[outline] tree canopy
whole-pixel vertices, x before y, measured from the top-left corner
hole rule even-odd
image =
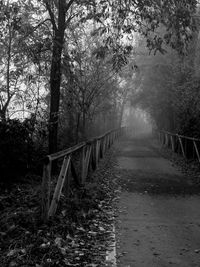
[[[58,148],[58,137],[64,135],[63,131],[67,131],[70,140],[74,142],[88,135],[87,125],[98,123],[99,120],[103,120],[105,125],[111,125],[108,120],[115,122],[112,127],[120,124],[122,113],[122,107],[130,96],[130,87],[132,76],[127,79],[124,69],[126,65],[132,64],[131,71],[137,74],[137,83],[139,80],[136,56],[138,52],[137,40],[142,37],[149,52],[155,54],[163,54],[168,53],[169,47],[177,52],[177,57],[182,58],[186,56],[195,32],[198,30],[198,22],[197,1],[175,0],[166,1],[162,0],[149,1],[145,0],[140,1],[122,0],[113,1],[97,0],[84,1],[74,0],[65,1],[59,0],[27,1],[10,1],[2,0],[0,12],[1,28],[1,37],[0,44],[1,48],[0,111],[1,120],[16,117],[28,117],[30,113],[34,114],[35,120],[46,121],[45,129],[48,129],[49,142],[49,153],[55,152]],[[166,66],[162,72],[168,71]],[[155,86],[159,88],[159,82]],[[124,84],[123,80],[128,80]],[[116,114],[116,118],[112,117]]]

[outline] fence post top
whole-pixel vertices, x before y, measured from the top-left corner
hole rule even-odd
[[[88,140],[87,142],[86,140],[86,145],[91,145],[93,141],[94,140]]]
[[[45,158],[43,160],[44,164],[47,165],[50,163],[51,159],[49,155],[45,156]]]

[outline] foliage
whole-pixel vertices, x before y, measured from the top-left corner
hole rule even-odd
[[[181,56],[174,51],[168,48],[168,53],[165,55],[159,55],[153,56],[145,54],[145,47],[139,49],[143,49],[144,56],[140,55],[136,58],[139,67],[139,71],[135,80],[135,89],[132,96],[132,104],[137,104],[142,108],[149,112],[153,120],[155,121],[158,128],[179,133],[190,136],[200,136],[199,126],[199,112],[200,108],[199,101],[199,79],[196,75],[196,70],[197,66],[195,65],[196,57],[198,53],[197,47],[199,42],[197,34],[194,34],[189,46],[188,53],[187,55]]]
[[[185,82],[182,86],[176,88],[176,90],[175,94],[178,100],[175,107],[174,107],[176,111],[177,116],[176,123],[176,131],[180,133],[181,134],[188,136],[200,137],[200,124],[199,120],[200,112],[200,94],[199,90],[200,84],[200,80],[198,79],[194,79],[194,78],[189,81]]]
[[[127,63],[126,58],[130,53],[130,49],[132,44],[127,46],[127,42],[134,39],[133,33],[137,32],[146,38],[146,44],[149,50],[155,53],[158,51],[162,53],[166,53],[165,44],[166,44],[176,50],[180,54],[185,54],[189,43],[192,37],[192,33],[196,27],[196,19],[195,15],[197,4],[196,0],[189,1],[187,0],[180,0],[148,1],[144,0],[140,1],[127,1],[123,0],[111,1],[107,1],[101,0],[99,5],[95,6],[95,11],[93,17],[98,23],[99,27],[95,31],[95,33],[105,36],[104,50],[109,49],[112,51],[114,63],[116,59],[122,66]],[[161,35],[159,31],[160,26],[165,26],[165,31]],[[122,41],[126,38],[126,42]]]
[[[1,180],[0,182],[13,183],[23,179],[24,175],[33,168],[36,163],[35,160],[39,160],[39,157],[42,157],[42,152],[41,147],[36,146],[34,143],[35,139],[33,135],[34,133],[34,128],[35,126],[32,118],[21,122],[18,120],[12,120],[4,121],[0,123],[0,156],[1,164],[0,168],[1,176]],[[41,162],[37,164],[37,168],[41,167]],[[37,140],[38,143],[38,137]]]
[[[116,125],[111,123],[110,114],[114,108],[113,102],[116,100],[114,94],[118,91],[117,73],[113,71],[109,56],[102,58],[95,58],[94,53],[101,45],[101,41],[93,36],[90,35],[91,31],[80,27],[71,27],[68,33],[69,41],[64,50],[63,73],[63,80],[61,88],[61,131],[67,131],[69,138],[72,142],[99,134],[108,130],[112,127],[114,128]],[[106,120],[96,123],[96,122],[102,115]],[[88,28],[95,26],[88,22]],[[62,122],[64,121],[68,122],[68,125]]]
[[[13,187],[11,192],[6,191],[1,192],[0,201],[1,216],[0,217],[0,248],[1,252],[0,259],[2,266],[70,266],[98,266],[104,263],[107,249],[109,244],[112,243],[112,225],[113,217],[112,204],[117,193],[116,175],[113,169],[114,163],[110,153],[105,161],[101,162],[101,166],[87,187],[78,192],[72,192],[71,201],[67,201],[62,197],[62,205],[60,205],[60,214],[57,214],[54,220],[49,221],[48,224],[41,224],[39,219],[40,193],[40,185],[37,184],[31,187],[24,186]]]
[[[0,12],[1,29],[0,48],[0,72],[1,76],[0,83],[0,115],[2,120],[15,117],[17,113],[18,116],[33,112],[38,109],[41,99],[42,94],[40,91],[41,84],[46,80],[42,76],[45,72],[45,67],[43,59],[41,56],[41,49],[46,51],[47,49],[47,31],[42,23],[41,27],[42,32],[38,35],[37,26],[34,24],[38,22],[34,18],[36,10],[36,7],[29,2],[31,1],[14,1],[8,4],[7,1],[2,1]],[[36,15],[39,16],[39,11]]]
[[[130,93],[132,84],[139,88],[141,77],[145,77],[140,88],[140,93],[134,94],[134,101],[140,103],[144,108],[148,109],[157,122],[161,122],[164,114],[169,113],[168,123],[162,122],[160,127],[173,128],[171,117],[180,118],[175,103],[176,92],[173,88],[183,86],[180,82],[181,77],[189,75],[178,71],[181,64],[177,63],[183,54],[191,48],[189,44],[193,37],[196,26],[196,1],[179,0],[161,1],[127,1],[123,0],[111,1],[81,1],[77,0],[65,1],[36,1],[24,0],[7,2],[2,0],[0,11],[1,30],[0,49],[0,111],[1,121],[8,119],[20,117],[24,119],[34,113],[36,130],[31,137],[42,140],[39,129],[44,133],[45,147],[47,135],[50,143],[54,143],[52,150],[56,149],[58,132],[60,143],[65,146],[120,125],[123,115],[124,107],[130,97]],[[162,53],[171,51],[167,47],[171,47],[177,51],[175,67],[171,68],[171,63],[167,62],[163,68],[154,66],[151,70],[137,68],[137,64],[126,73],[126,67],[135,55],[135,47],[138,37],[138,33],[145,38],[145,43],[149,51]],[[147,93],[147,89],[149,82],[153,84]],[[46,131],[47,121],[49,121],[48,136]],[[42,156],[45,149],[40,146]],[[152,63],[158,59],[151,57]],[[174,78],[176,72],[178,79]],[[177,121],[176,125],[182,124]],[[54,133],[51,132],[55,126]],[[161,75],[163,79],[158,79]]]

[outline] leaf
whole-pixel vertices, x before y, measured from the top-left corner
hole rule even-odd
[[[54,239],[55,244],[59,247],[61,247],[62,242],[62,238],[58,237],[56,237],[55,241]]]
[[[9,257],[11,257],[18,253],[20,251],[17,249],[12,249],[14,250],[10,250],[7,255]]]

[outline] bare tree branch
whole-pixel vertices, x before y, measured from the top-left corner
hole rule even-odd
[[[44,0],[44,2],[46,5],[46,7],[49,13],[51,22],[52,22],[52,25],[55,32],[58,30],[55,19],[55,17],[51,8],[50,3],[48,0]]]
[[[75,1],[76,0],[71,0],[67,3],[66,8],[65,12],[66,11],[67,12],[71,6]]]

